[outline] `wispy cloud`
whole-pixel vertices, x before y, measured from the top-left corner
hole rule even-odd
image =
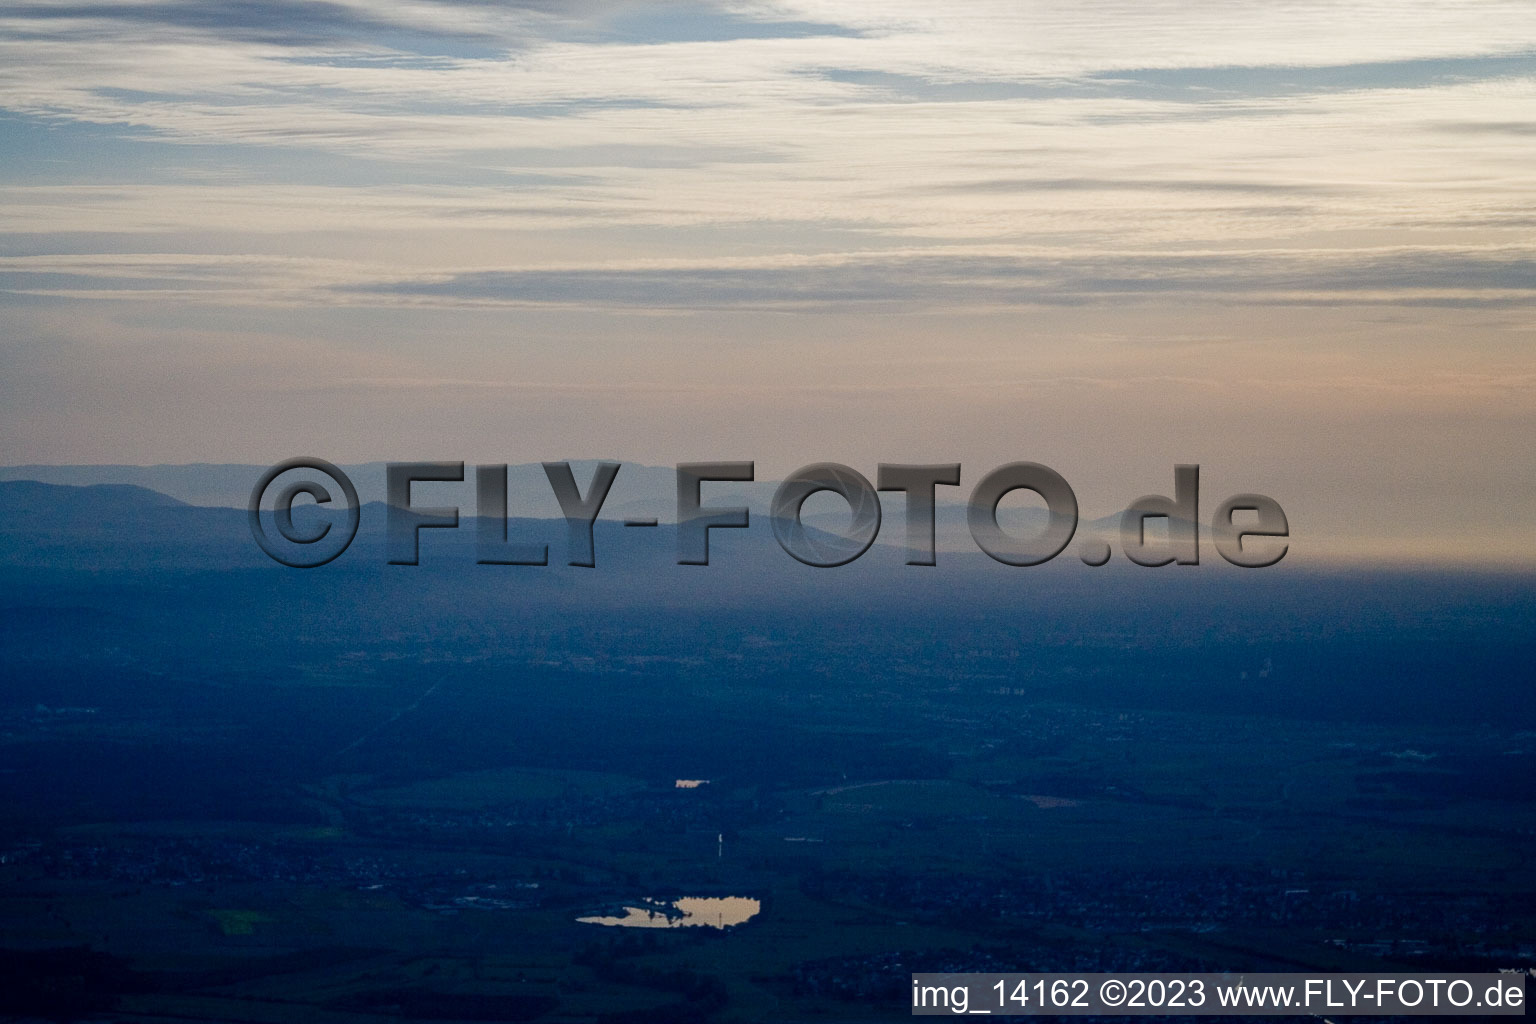
[[[404,305],[443,308],[486,306],[656,310],[761,309],[826,311],[857,306],[893,309],[972,308],[1160,302],[1171,296],[1249,305],[1354,303],[1359,305],[1520,306],[1536,301],[1536,247],[1491,249],[1411,248],[1079,253],[1073,249],[948,249],[833,253],[812,257],[722,258],[706,261],[648,259],[628,265],[527,267],[520,269],[427,270],[408,277],[392,276],[388,264],[311,258],[218,254],[119,254],[0,257],[0,294],[56,298],[245,303]]]

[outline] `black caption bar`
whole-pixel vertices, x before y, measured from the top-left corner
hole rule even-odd
[[[1037,974],[913,974],[910,1011],[915,1015],[969,1016],[1052,1015],[1206,1015],[1303,1016],[1331,1013],[1357,1015],[1523,1016],[1525,1012],[1525,973],[1448,973],[1437,974],[1163,973],[1090,974],[1059,973]]]

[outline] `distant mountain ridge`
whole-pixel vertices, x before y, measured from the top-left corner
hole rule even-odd
[[[25,465],[0,467],[0,486],[32,483],[1,502],[41,504],[56,501],[69,508],[69,515],[104,514],[111,509],[194,506],[210,509],[245,509],[251,489],[269,467],[251,464],[190,463],[149,465]],[[663,524],[676,522],[675,469],[625,461],[601,510],[601,520],[654,519]],[[540,462],[509,465],[507,515],[513,519],[556,520],[562,515]],[[705,485],[704,504],[712,508],[746,506],[754,524],[766,526],[777,480],[718,482]],[[939,488],[935,514],[936,550],[949,552],[975,551],[964,504],[967,488]],[[418,484],[418,504],[458,504],[462,521],[476,517],[473,464],[466,464],[464,482]],[[387,462],[339,465],[353,482],[364,505],[385,502]],[[904,546],[905,498],[898,492],[881,492],[884,519],[877,545]],[[1003,528],[1024,537],[1046,529],[1048,516],[1043,507],[999,508],[998,521]],[[1074,544],[1091,536],[1108,541],[1119,550],[1119,511],[1106,516],[1080,519]],[[806,526],[841,536],[849,518],[832,497],[833,512],[816,512],[808,506],[803,519]],[[568,460],[578,484],[585,493],[599,459]],[[76,488],[93,492],[89,495],[73,493]]]
[[[22,514],[99,511],[108,512],[136,509],[187,507],[188,503],[152,489],[133,484],[103,483],[76,485],[52,483],[29,479],[16,480],[0,480],[0,514]]]
[[[189,505],[245,509],[253,487],[270,466],[251,464],[188,463],[140,466],[121,464],[85,465],[30,464],[0,467],[0,482],[28,480],[64,486],[127,485],[153,490]],[[667,520],[675,518],[675,468],[625,462],[603,509],[603,518],[654,516]],[[508,473],[508,511],[511,515],[538,518],[558,518],[561,513],[539,462],[510,465]],[[777,482],[711,484],[710,504],[744,503],[765,513]],[[352,480],[363,503],[386,500],[386,462],[337,465]],[[585,490],[599,461],[595,459],[568,459],[577,482]],[[466,463],[464,484],[472,492],[475,466]]]

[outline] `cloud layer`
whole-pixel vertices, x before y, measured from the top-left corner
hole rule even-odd
[[[540,282],[569,269],[571,287],[551,286],[548,301],[566,302],[592,274],[651,273],[647,261],[676,257],[692,267],[667,287],[669,304],[694,280],[702,303],[721,301],[707,266],[731,276],[744,239],[764,262],[820,259],[842,268],[854,302],[881,291],[865,272],[892,266],[886,297],[912,297],[913,275],[934,268],[919,290],[936,294],[953,284],[956,247],[984,279],[1017,274],[1018,287],[988,291],[989,302],[1041,299],[1024,268],[1043,250],[1100,270],[1100,283],[1073,278],[1061,298],[1123,294],[1169,259],[1156,288],[1208,291],[1186,273],[1191,250],[1272,250],[1263,260],[1233,259],[1214,290],[1293,301],[1316,273],[1315,252],[1336,250],[1335,264],[1379,267],[1401,248],[1437,249],[1466,275],[1362,278],[1355,292],[1411,292],[1416,302],[1478,302],[1509,284],[1496,272],[1529,237],[1536,100],[1536,10],[1526,3],[967,3],[938,14],[922,4],[331,2],[175,2],[27,3],[0,12],[0,108],[9,111],[13,173],[0,176],[8,254],[39,257],[73,233],[111,233],[123,267],[102,277],[8,266],[3,286],[14,294],[155,290],[143,271],[155,255],[180,269],[162,281],[169,294],[223,290],[221,279],[241,278],[240,299],[329,301],[332,286],[382,302],[456,294],[480,302],[495,292],[539,302],[537,287],[483,288],[488,280]],[[285,256],[315,259],[309,290],[293,274],[247,277],[248,260],[273,233],[289,234]],[[378,260],[378,252],[427,231],[465,235],[457,258]],[[354,243],[319,245],[301,236],[316,229],[353,235]],[[568,246],[542,244],[548,234],[604,237]],[[838,278],[828,275],[816,297],[836,300]],[[768,268],[743,294],[775,287]],[[934,259],[885,258],[932,249]]]

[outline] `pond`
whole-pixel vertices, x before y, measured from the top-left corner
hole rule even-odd
[[[754,898],[730,896],[726,897],[685,897],[672,900],[645,899],[635,904],[623,904],[621,915],[590,916],[578,918],[578,922],[614,927],[644,928],[706,927],[723,929],[744,923],[757,915],[761,909],[760,901]]]

